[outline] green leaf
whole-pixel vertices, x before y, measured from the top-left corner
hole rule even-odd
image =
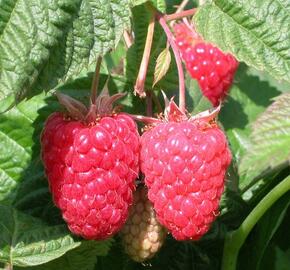
[[[240,257],[244,269],[261,269],[261,262],[268,245],[282,222],[285,216],[290,203],[289,197],[289,193],[280,198],[267,212],[266,212],[257,224],[253,231],[245,244],[244,250],[244,254]]]
[[[0,114],[0,201],[7,199],[12,200],[14,197],[16,190],[18,183],[22,181],[22,177],[25,170],[31,161],[33,154],[33,150],[34,141],[39,140],[39,136],[35,139],[33,135],[36,129],[40,134],[40,126],[43,122],[35,121],[38,115],[38,111],[41,107],[45,106],[44,95],[40,95],[25,103],[25,101],[5,114]],[[39,170],[30,175],[31,181],[39,176]],[[31,162],[39,161],[39,157],[34,155],[35,160]],[[46,118],[43,116],[42,121]]]
[[[91,70],[98,54],[104,54],[110,49],[115,47],[122,34],[124,29],[130,26],[130,17],[129,0],[112,0],[108,1],[100,0],[93,1],[85,0],[65,0],[61,1],[51,0],[37,1],[13,0],[5,0],[4,4],[1,3],[0,12],[0,31],[0,106],[3,111],[27,96],[31,96],[42,90],[50,90],[65,82]]]
[[[290,17],[290,1],[270,0],[257,1],[247,0],[214,0],[212,3],[202,6],[194,17],[194,21],[198,32],[200,32],[205,39],[218,45],[222,50],[233,53],[238,59],[255,68],[266,71],[278,79],[290,82],[290,35],[289,31]]]
[[[154,74],[153,86],[164,77],[168,70],[170,66],[171,60],[171,54],[168,47],[161,52],[157,58],[156,63]]]
[[[101,241],[83,241],[80,246],[68,252],[63,256],[57,259],[45,264],[37,266],[26,268],[28,270],[49,270],[53,269],[70,270],[93,270],[98,260],[98,256],[106,256],[108,253],[113,242],[112,238],[111,240]]]
[[[191,114],[196,114],[212,108],[212,105],[208,99],[203,95],[198,83],[195,79],[192,79],[188,72],[185,76],[186,78],[186,82],[185,80],[186,86],[186,100],[187,110],[191,112]]]
[[[31,266],[45,263],[61,256],[70,250],[75,248],[81,244],[79,242],[75,242],[69,234],[64,226],[53,226],[49,227],[39,220],[24,214],[12,208],[0,205],[0,214],[1,218],[0,225],[0,261],[4,263],[8,263],[19,266]]]
[[[289,249],[286,251],[284,251],[277,247],[275,251],[276,251],[275,269],[273,270],[287,270],[289,269],[290,261],[290,249]]]
[[[290,111],[290,93],[286,93],[276,98],[274,102],[257,120],[253,125],[253,131],[251,135],[251,139],[252,145],[242,159],[239,168],[240,173],[245,175],[245,179],[241,185],[242,189],[246,188],[254,179],[258,179],[267,174],[279,169],[285,168],[289,164],[290,156],[290,152],[289,148],[290,142],[290,117],[289,119]]]
[[[162,12],[165,12],[166,10],[166,1],[164,0],[131,0],[132,6],[135,6],[143,4],[147,2],[149,2],[154,5],[154,7],[158,10]]]

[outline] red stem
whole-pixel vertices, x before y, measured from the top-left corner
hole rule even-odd
[[[133,43],[133,39],[131,33],[127,30],[125,30],[123,34],[124,41],[127,48],[127,49],[131,47]]]
[[[195,14],[197,10],[198,9],[194,8],[192,9],[191,9],[183,11],[180,12],[167,15],[164,15],[165,20],[168,21],[175,20],[190,16]]]
[[[100,55],[97,60],[94,76],[91,89],[91,103],[95,105],[96,104],[97,90],[99,84],[100,70],[101,66],[102,58]]]
[[[182,112],[185,112],[185,85],[183,67],[178,48],[175,42],[174,37],[167,24],[163,14],[160,13],[155,11],[157,19],[164,30],[166,34],[169,43],[173,51],[175,58],[178,70],[179,84],[179,107]]]
[[[155,17],[152,13],[148,27],[147,35],[142,60],[140,66],[139,71],[135,85],[134,90],[140,97],[144,97],[146,96],[146,92],[144,90],[145,83],[148,67],[151,51],[152,44],[153,40],[154,31],[155,23]]]

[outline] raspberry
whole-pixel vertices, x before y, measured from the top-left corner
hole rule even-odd
[[[128,215],[128,209],[133,200],[134,182],[139,172],[139,137],[135,123],[129,116],[121,113],[101,116],[94,122],[86,123],[82,121],[74,120],[62,113],[53,113],[46,122],[41,136],[42,156],[46,173],[55,204],[61,210],[63,218],[67,223],[70,230],[75,234],[87,239],[105,239],[118,232],[125,222]]]
[[[189,119],[180,112],[169,112],[173,117],[167,116],[164,121],[155,124],[141,136],[141,151],[140,155],[141,169],[145,176],[145,182],[149,189],[148,196],[149,200],[153,203],[159,222],[167,228],[177,240],[184,240],[188,239],[197,240],[206,233],[218,214],[219,203],[224,187],[224,179],[227,168],[231,161],[231,154],[228,147],[226,138],[222,131],[212,119],[194,117]],[[179,114],[181,117],[174,119]]]
[[[175,38],[180,51],[181,56],[185,63],[186,67],[192,78],[197,80],[203,93],[211,102],[216,107],[226,96],[232,84],[238,65],[238,61],[230,54],[225,54],[218,48],[209,43],[205,43],[190,27],[183,23],[179,23],[174,26]]]
[[[147,187],[141,187],[136,190],[134,197],[134,203],[130,211],[130,215],[126,223],[121,232],[122,240],[126,252],[134,261],[138,262],[142,262],[153,257],[156,253],[161,247],[166,237],[166,233],[165,228],[161,226],[157,220],[155,212],[152,205],[147,197]]]

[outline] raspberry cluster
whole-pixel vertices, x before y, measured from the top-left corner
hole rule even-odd
[[[121,232],[123,243],[124,248],[127,254],[134,260],[138,262],[142,262],[149,259],[153,257],[162,246],[166,236],[166,231],[160,224],[157,219],[152,203],[148,200],[147,195],[147,190],[145,187],[141,187],[136,190],[134,197],[134,202],[132,207],[130,211],[130,215],[126,223]]]
[[[238,61],[230,54],[225,54],[218,48],[209,43],[205,43],[195,32],[194,30],[184,23],[179,23],[174,26],[175,39],[180,51],[181,56],[191,77],[197,80],[203,93],[211,102],[216,107],[226,96],[233,82],[234,76],[238,66]]]

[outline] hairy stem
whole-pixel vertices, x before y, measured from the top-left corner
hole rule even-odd
[[[191,9],[183,11],[180,12],[167,15],[164,15],[165,20],[168,21],[180,19],[186,17],[191,16],[195,14],[197,10],[198,9],[195,8]]]
[[[129,48],[132,46],[133,42],[133,38],[131,34],[128,30],[125,30],[123,36],[126,47]]]
[[[239,251],[246,239],[249,234],[253,228],[259,220],[272,205],[283,195],[290,190],[290,176],[286,178],[271,190],[258,204],[252,211],[237,230],[231,232],[227,234],[225,241],[224,247],[222,267],[222,270],[235,270],[236,268]]]
[[[181,59],[178,48],[175,42],[174,37],[167,24],[163,14],[160,13],[154,10],[157,18],[167,37],[167,39],[173,51],[175,58],[176,64],[178,69],[179,85],[179,107],[182,112],[185,112],[185,85],[183,68]]]
[[[13,270],[13,265],[9,263],[7,263],[4,268],[4,270]]]
[[[100,70],[101,66],[102,58],[100,55],[97,60],[94,76],[91,88],[91,103],[95,105],[96,104],[97,90],[99,84]]]
[[[148,27],[147,35],[142,60],[140,66],[139,71],[135,85],[134,90],[140,97],[145,97],[146,93],[144,89],[147,72],[148,68],[152,45],[154,32],[155,22],[155,17],[152,13]]]
[[[176,10],[175,13],[178,13],[184,10],[185,6],[189,3],[189,0],[183,0]]]

